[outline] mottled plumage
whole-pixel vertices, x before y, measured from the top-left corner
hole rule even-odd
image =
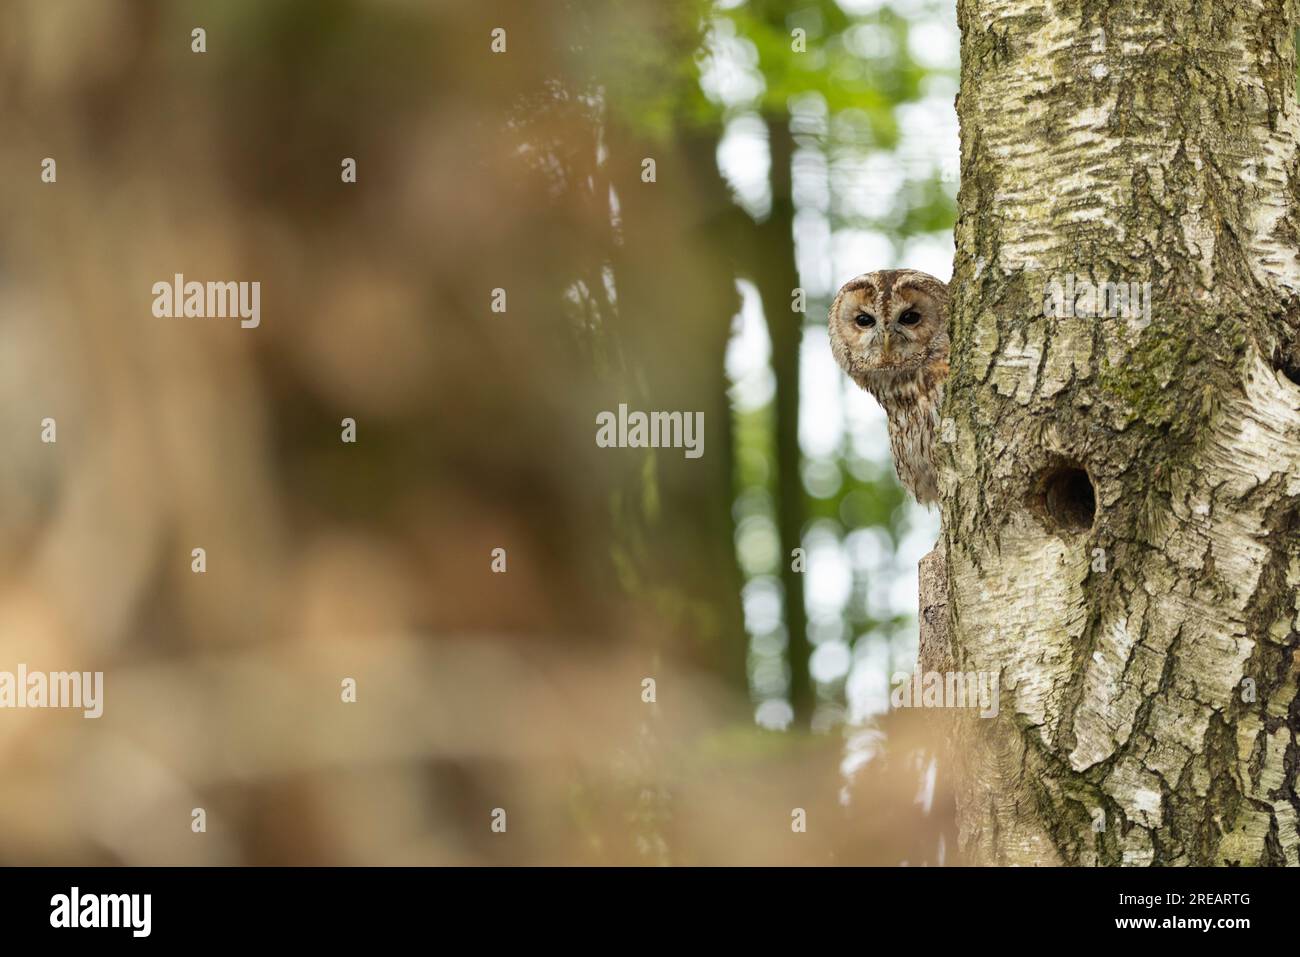
[[[874,395],[887,414],[891,448],[900,481],[923,504],[935,503],[939,497],[933,445],[939,425],[939,408],[949,367],[948,311],[950,298],[946,284],[932,276],[915,270],[887,270],[859,275],[841,288],[828,313],[831,349],[838,364],[859,386]]]

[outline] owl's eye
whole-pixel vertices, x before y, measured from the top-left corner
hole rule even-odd
[[[865,313],[859,313],[854,320],[857,326],[861,328],[869,328],[875,325],[876,321],[875,317]]]
[[[899,317],[899,321],[902,325],[909,326],[916,325],[921,319],[920,313],[915,310],[908,310]]]

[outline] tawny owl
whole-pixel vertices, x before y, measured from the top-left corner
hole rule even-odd
[[[829,311],[829,338],[836,361],[857,384],[875,397],[887,414],[891,448],[900,482],[924,505],[939,500],[934,451],[944,384],[949,368],[949,339],[947,330],[949,295],[946,284],[932,276],[915,270],[885,270],[861,275],[842,286]]]

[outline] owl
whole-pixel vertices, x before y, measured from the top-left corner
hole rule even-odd
[[[938,501],[937,475],[934,463],[934,446],[944,382],[949,372],[949,340],[947,326],[950,299],[946,284],[932,276],[916,270],[885,270],[860,275],[841,287],[828,313],[831,350],[838,364],[862,388],[874,396],[887,414],[891,449],[900,481],[924,505]]]

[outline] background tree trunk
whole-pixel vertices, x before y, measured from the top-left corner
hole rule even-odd
[[[959,104],[963,170],[954,285],[953,371],[945,412],[952,425],[945,450],[943,507],[953,650],[959,669],[1000,674],[1002,708],[996,719],[963,721],[962,742],[968,765],[958,802],[963,849],[974,862],[1013,864],[1297,864],[1300,698],[1296,698],[1300,549],[1300,390],[1291,379],[1298,265],[1295,3],[1145,2],[1127,5],[959,0],[963,66]],[[1151,320],[1044,317],[1044,284],[1071,274],[1097,282],[1151,282]]]
[[[772,368],[775,380],[776,513],[781,545],[781,576],[788,641],[787,654],[790,670],[790,699],[796,725],[806,728],[811,724],[816,703],[816,691],[810,672],[811,647],[808,637],[802,573],[794,570],[791,558],[793,549],[800,547],[807,516],[801,472],[802,457],[799,441],[800,368],[804,314],[792,311],[792,294],[800,283],[795,259],[794,228],[795,208],[792,193],[792,166],[795,144],[787,115],[768,115],[766,119],[771,161],[769,177],[773,207],[767,220],[754,230],[756,237],[750,269],[762,301],[768,333],[772,344]]]

